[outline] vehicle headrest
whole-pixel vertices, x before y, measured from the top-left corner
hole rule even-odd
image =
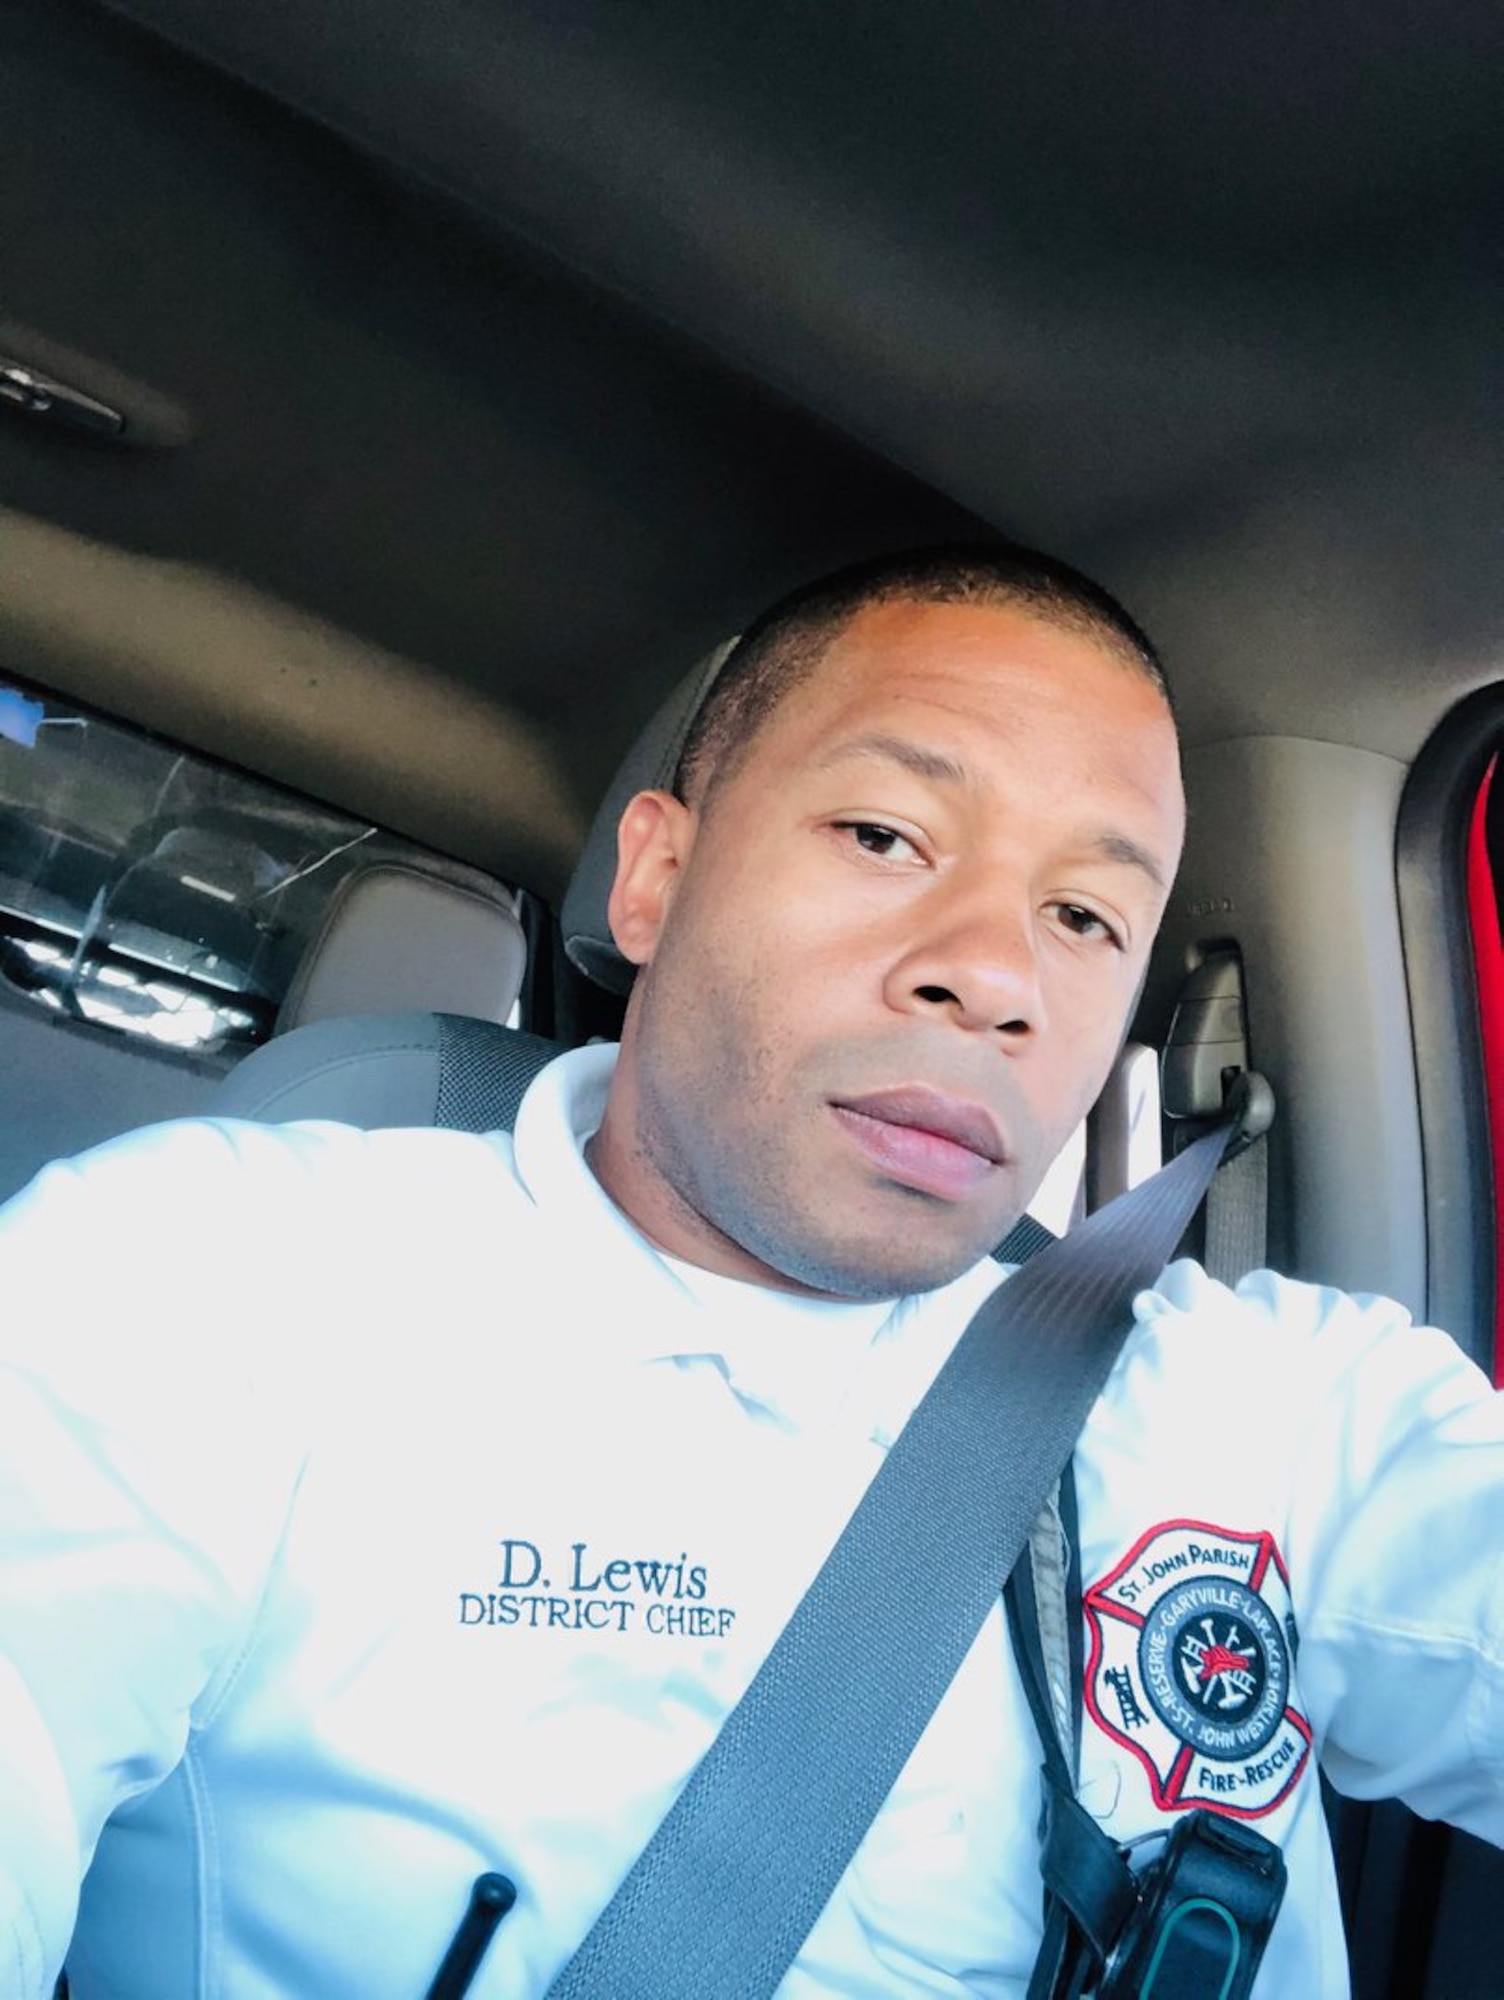
[[[595,983],[621,996],[630,992],[636,968],[620,954],[612,938],[607,918],[607,906],[616,871],[618,821],[630,797],[644,789],[669,789],[690,724],[736,642],[732,639],[721,644],[681,681],[631,746],[593,819],[563,903],[561,919],[565,948],[572,963]]]
[[[317,1020],[419,1008],[505,1023],[520,992],[526,964],[526,936],[507,895],[485,877],[430,874],[410,865],[384,862],[349,875],[331,899],[319,931],[306,948],[278,1016],[278,1035]]]

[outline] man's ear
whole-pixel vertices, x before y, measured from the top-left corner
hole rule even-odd
[[[683,869],[693,845],[696,819],[691,809],[668,792],[653,790],[637,793],[628,801],[617,828],[617,871],[606,911],[612,935],[623,956],[636,966],[648,963],[654,954]]]

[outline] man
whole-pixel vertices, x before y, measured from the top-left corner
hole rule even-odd
[[[1112,600],[1057,564],[1006,548],[892,559],[813,587],[752,629],[691,734],[676,791],[639,793],[623,814],[610,924],[637,976],[619,1051],[579,1050],[543,1073],[507,1138],[194,1124],[159,1129],[45,1176],[0,1227],[5,1294],[0,1597],[0,1994],[45,1996],[73,1926],[75,1885],[92,1860],[68,1962],[79,1991],[136,1999],[423,1994],[477,1874],[501,1869],[520,1893],[473,1982],[476,1995],[542,1995],[703,1755],[998,1269],[988,1258],[1098,1090],[1121,1042],[1180,850],[1182,815],[1173,725],[1153,652]],[[1496,1553],[1504,1416],[1475,1369],[1399,1311],[1258,1277],[1233,1296],[1182,1264],[1139,1300],[1137,1330],[1077,1449],[1081,1568],[1091,1637],[1080,1797],[1114,1839],[1165,1832],[1193,1804],[1254,1824],[1285,1848],[1292,1881],[1258,1993],[1337,1996],[1347,1984],[1313,1752],[1359,1796],[1392,1792],[1504,1840],[1504,1668]],[[991,1618],[781,1990],[788,1996],[1022,1994],[1038,1947],[1037,1742],[999,1614]],[[1222,1407],[1233,1379],[1244,1453],[1185,1413]]]

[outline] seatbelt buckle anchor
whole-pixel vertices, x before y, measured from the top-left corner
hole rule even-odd
[[[1258,1071],[1242,1070],[1232,1077],[1227,1086],[1223,1108],[1223,1119],[1232,1129],[1223,1158],[1224,1164],[1238,1157],[1269,1131],[1274,1121],[1276,1110],[1275,1094],[1269,1081]]]

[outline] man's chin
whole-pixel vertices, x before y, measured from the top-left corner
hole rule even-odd
[[[853,1302],[908,1296],[941,1288],[985,1260],[1006,1234],[1012,1222],[1005,1220],[1000,1228],[946,1243],[925,1242],[920,1231],[896,1230],[873,1242],[786,1245],[770,1263],[793,1284],[806,1291]]]

